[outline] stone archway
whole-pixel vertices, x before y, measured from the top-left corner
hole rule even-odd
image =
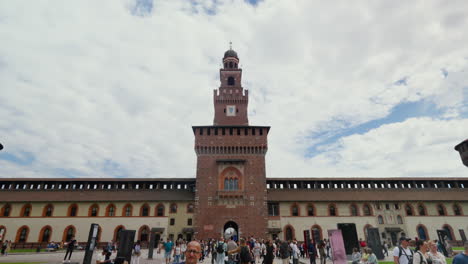
[[[238,239],[239,233],[239,228],[237,224],[233,221],[228,221],[224,226],[223,233],[223,237],[226,239],[232,238],[235,241],[239,240]]]

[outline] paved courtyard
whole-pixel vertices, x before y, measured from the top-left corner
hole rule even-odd
[[[57,264],[62,262],[65,252],[53,252],[51,253],[43,253],[15,254],[11,254],[7,256],[0,256],[0,263],[5,262],[32,262],[53,263]],[[147,259],[148,250],[142,250],[142,255],[140,259],[140,264],[160,264],[164,263],[163,254],[157,254],[154,252],[152,260]],[[72,256],[71,263],[82,263],[84,255],[84,251],[75,251]],[[211,264],[211,258],[209,257],[204,260],[203,264]],[[393,259],[389,251],[389,257],[384,258],[386,261],[390,261]],[[309,259],[301,259],[300,262],[307,264],[309,263]],[[274,264],[281,264],[280,259],[276,258]],[[95,264],[96,255],[97,253],[95,252],[93,259],[91,263]],[[334,263],[327,259],[327,263]],[[115,254],[111,257],[114,258]],[[316,263],[319,263],[318,259]]]

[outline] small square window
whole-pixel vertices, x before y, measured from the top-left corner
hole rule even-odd
[[[170,219],[170,224],[171,226],[175,225],[175,219],[173,218]]]

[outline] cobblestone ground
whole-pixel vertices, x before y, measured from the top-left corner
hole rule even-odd
[[[62,263],[65,253],[66,252],[54,252],[50,253],[40,253],[18,254],[11,254],[7,256],[0,256],[0,263],[9,262],[30,262],[53,263],[55,264]],[[140,258],[140,264],[164,264],[164,254],[158,254],[157,255],[155,251],[152,260],[147,259],[148,251],[146,250],[142,250],[142,255]],[[71,263],[83,263],[84,251],[75,251],[72,256]],[[209,257],[199,264],[211,264],[211,258]],[[301,258],[299,262],[306,264],[310,264],[309,259],[305,259]],[[394,261],[390,251],[390,256],[385,258],[385,261]],[[273,264],[280,264],[282,263],[280,259],[276,258]],[[95,264],[96,252],[95,253],[91,263]],[[327,260],[327,264],[334,263],[330,260]],[[316,263],[319,264],[319,260],[317,259]],[[115,254],[111,257],[114,258]]]

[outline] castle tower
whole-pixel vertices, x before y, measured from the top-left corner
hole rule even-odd
[[[197,155],[196,189],[195,204],[195,239],[218,238],[222,235],[266,237],[267,225],[267,198],[265,164],[265,157],[267,150],[267,137],[270,127],[248,125],[248,91],[243,89],[241,80],[242,70],[238,67],[239,61],[237,54],[234,50],[230,49],[224,53],[223,62],[223,67],[220,71],[220,87],[214,91],[214,121],[212,126],[192,126],[195,137],[195,151]]]

